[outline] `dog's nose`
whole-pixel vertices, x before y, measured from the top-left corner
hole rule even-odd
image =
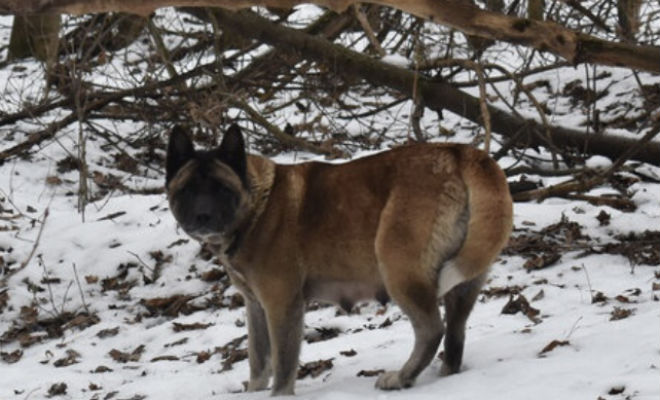
[[[200,213],[195,216],[195,220],[198,225],[202,225],[203,226],[208,224],[211,219],[211,215],[207,213]]]

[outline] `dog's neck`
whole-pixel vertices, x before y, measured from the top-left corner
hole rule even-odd
[[[234,230],[224,251],[227,256],[232,257],[239,248],[243,238],[253,227],[266,207],[275,176],[275,164],[271,161],[263,157],[248,155],[248,177],[250,198],[248,200],[250,203],[250,212],[242,220]]]
[[[248,158],[248,179],[250,186],[250,191],[253,214],[253,219],[257,219],[261,214],[265,208],[272,188],[275,176],[275,163],[270,160],[263,157],[250,155]]]

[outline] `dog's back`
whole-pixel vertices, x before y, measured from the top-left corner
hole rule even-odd
[[[407,248],[417,252],[405,270],[420,268],[430,275],[443,271],[440,280],[440,293],[444,294],[457,284],[472,279],[485,272],[507,240],[511,229],[512,205],[505,176],[497,164],[482,151],[461,144],[420,144],[402,147],[342,164],[310,163],[276,166],[271,199],[287,204],[287,223],[279,235],[297,255],[296,263],[304,265],[306,277],[313,285],[316,280],[329,280],[381,283],[377,258],[389,252]]]

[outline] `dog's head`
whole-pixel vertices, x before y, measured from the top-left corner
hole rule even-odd
[[[186,233],[196,239],[213,243],[224,243],[241,223],[249,211],[249,194],[247,172],[247,164],[244,141],[239,127],[234,124],[226,132],[220,145],[216,149],[204,151],[194,149],[191,139],[182,128],[177,126],[171,131],[168,146],[166,166],[166,188],[171,210],[175,218]]]

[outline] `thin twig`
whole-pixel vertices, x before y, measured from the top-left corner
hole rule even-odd
[[[33,246],[28,256],[20,265],[15,272],[17,272],[25,268],[29,263],[33,257],[39,245],[42,233],[45,227],[46,221],[49,214],[49,208],[45,209],[39,230]]]
[[[250,106],[244,101],[230,94],[226,94],[228,102],[232,105],[243,110],[257,123],[263,127],[278,140],[285,144],[298,147],[316,154],[323,154],[333,156],[342,156],[343,152],[335,148],[327,148],[315,145],[305,140],[288,135],[274,125],[272,124],[257,111]]]
[[[150,267],[141,259],[139,255],[133,252],[129,251],[127,251],[127,252],[135,257],[141,265],[147,269],[153,276],[155,273],[154,269]]]
[[[89,308],[85,300],[84,294],[79,278],[77,270],[76,265],[75,263],[72,263],[72,265],[74,273],[75,280],[77,284],[79,290],[79,294],[80,294],[83,307],[88,315],[91,315]]]
[[[379,56],[382,57],[386,55],[385,51],[382,47],[375,34],[366,16],[362,11],[359,4],[354,4],[352,8],[357,19],[365,33],[369,41]]]
[[[485,66],[480,63],[466,59],[437,59],[420,66],[424,69],[427,69],[432,66],[437,68],[447,66],[461,66],[465,68],[473,70],[477,76],[478,80],[478,85],[480,94],[479,98],[479,102],[483,125],[485,132],[484,141],[485,151],[490,152],[491,132],[491,118],[487,103],[487,98],[486,81],[484,73],[484,68]],[[490,63],[486,66],[490,67]]]
[[[41,258],[41,254],[38,258],[39,258],[39,265],[43,268],[44,277],[47,283],[46,284],[48,291],[50,304],[52,308],[51,314],[55,317],[59,315],[57,308],[55,304],[54,295],[52,289],[52,285],[50,281],[48,272],[42,257]]]

